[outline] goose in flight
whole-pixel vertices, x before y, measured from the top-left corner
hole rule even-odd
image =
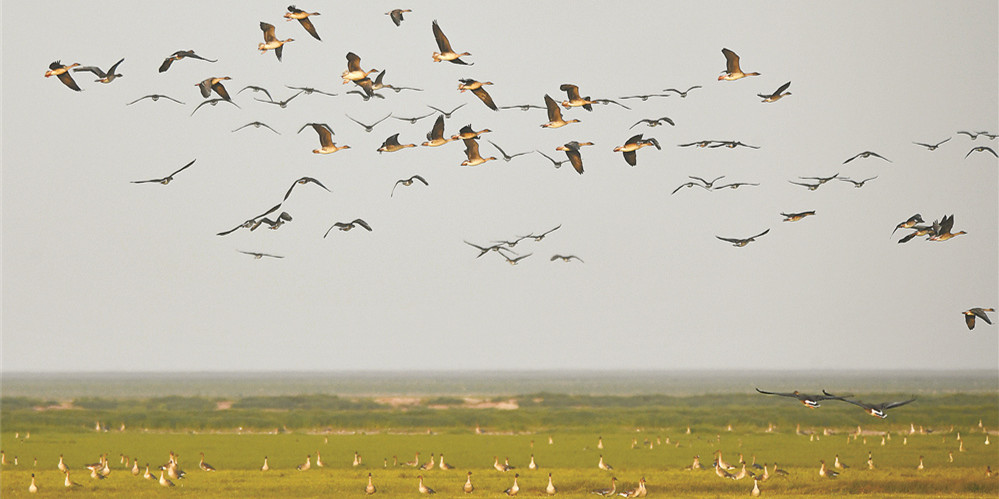
[[[387,71],[383,70],[378,74],[373,83],[372,88],[373,90],[390,89],[398,93],[404,90],[423,91],[423,89],[413,87],[401,86],[395,86],[388,84],[383,83],[383,79]]]
[[[213,63],[217,62],[217,60],[213,60],[202,57],[198,55],[192,50],[183,50],[175,52],[166,58],[160,66],[158,72],[162,73],[168,70],[174,61],[178,61],[184,58],[191,58]]]
[[[926,148],[930,151],[934,151],[941,145],[952,139],[949,136],[948,138],[935,144],[929,144],[917,142],[913,142],[914,144],[922,146]]]
[[[290,89],[303,91],[302,92],[307,95],[311,95],[312,93],[316,93],[329,96],[337,96],[338,94],[321,91],[317,89],[310,87],[298,87],[286,85],[285,86]]]
[[[711,188],[707,186],[707,182],[705,180],[698,177],[689,176],[687,177],[698,181],[689,181],[682,184],[672,191],[671,195],[675,194],[681,190],[685,188],[689,188],[695,186],[710,190]],[[712,184],[718,180],[725,177],[721,176],[713,180]]]
[[[298,20],[302,27],[313,37],[317,40],[321,41],[321,39],[309,17],[309,16],[320,15],[320,12],[311,12],[311,13],[298,9],[293,5],[288,6],[288,12],[283,16],[287,21]]]
[[[283,40],[277,39],[275,35],[275,27],[268,23],[260,22],[259,26],[263,33],[264,42],[257,45],[261,55],[269,50],[273,50],[278,60],[281,61],[282,57],[283,45],[294,40],[295,39],[290,38]]]
[[[67,66],[62,64],[59,60],[52,62],[49,66],[49,70],[43,75],[46,77],[55,76],[65,85],[69,88],[75,91],[82,91],[70,74],[70,69],[80,65],[78,62]]]
[[[865,184],[867,182],[878,178],[878,175],[873,177],[868,178],[859,181],[848,178],[839,178],[840,181],[849,182],[853,184],[855,188],[862,188]]]
[[[153,179],[136,181],[131,181],[131,183],[160,183],[164,185],[168,184],[173,180],[174,176],[192,165],[193,165],[196,160],[196,158],[179,169],[167,176],[162,178]]]
[[[534,151],[543,156],[550,161],[551,161],[556,169],[560,168],[563,164],[569,162],[569,160],[568,159],[559,161],[554,159],[542,152],[537,150]]]
[[[622,100],[629,99],[640,99],[644,102],[653,97],[669,97],[669,94],[639,94],[637,95],[625,96],[618,98]]]
[[[511,258],[508,256],[500,253],[506,260],[509,264],[513,265],[517,265],[519,261],[532,255],[532,253],[527,254],[518,256],[515,258]],[[508,469],[512,469],[508,464]]]
[[[397,27],[401,26],[401,22],[404,20],[403,13],[413,12],[409,9],[394,9],[389,12],[385,13],[385,15],[388,15],[392,21]]]
[[[225,80],[232,80],[228,75],[223,77],[210,77],[194,85],[199,87],[202,96],[207,99],[213,90],[221,98],[228,101],[232,101],[227,91],[222,83]]]
[[[372,132],[373,128],[385,120],[392,116],[391,113],[369,125],[361,122],[357,120],[346,114],[345,115],[349,119],[364,128],[366,132]]]
[[[925,223],[921,215],[917,213],[909,218],[905,221],[898,224],[892,232],[892,236],[899,228],[912,228],[918,223]]]
[[[991,325],[992,323],[986,312],[995,312],[995,308],[987,308],[975,307],[963,312],[968,329],[973,331],[976,321],[976,317],[984,320],[987,324]]]
[[[493,85],[493,82],[480,82],[473,79],[459,79],[460,83],[458,89],[462,92],[469,90],[477,97],[488,107],[494,111],[498,109],[489,93],[482,87],[485,85]]]
[[[267,224],[269,229],[276,230],[286,222],[291,221],[292,217],[289,213],[282,211],[278,217],[274,220],[265,217],[253,223],[249,228],[250,231],[255,231],[261,224]]]
[[[710,145],[709,148],[716,148],[720,147],[735,148],[741,146],[759,150],[760,146],[756,146],[745,144],[739,141],[715,141],[715,143]]]
[[[277,105],[281,108],[286,108],[289,103],[295,98],[304,92],[300,91],[291,96],[284,100],[279,101],[275,101],[272,99],[264,100],[255,98],[256,101],[268,103]]]
[[[346,54],[347,64],[347,69],[342,74],[343,84],[353,81],[357,82],[358,81],[367,78],[368,74],[379,70],[372,68],[371,70],[367,71],[362,70],[360,64],[360,57],[351,51]]]
[[[822,184],[823,183],[816,183],[814,184],[797,182],[789,180],[789,183],[805,187],[810,191],[814,191],[818,189]]]
[[[441,146],[451,141],[457,139],[444,137],[444,115],[439,115],[431,131],[426,134],[427,141],[422,143],[421,146],[434,147]]]
[[[723,47],[722,52],[726,59],[726,70],[722,71],[722,75],[718,77],[718,80],[732,81],[751,76],[760,76],[759,72],[745,73],[740,69],[740,59],[738,55],[732,51]]]
[[[965,158],[969,157],[972,153],[977,152],[988,152],[992,154],[997,157],[999,156],[995,150],[989,147],[985,146],[979,146],[973,148],[966,154]]]
[[[582,259],[577,256],[573,255],[566,255],[554,254],[550,259],[550,261],[562,260],[564,262],[569,262],[574,258],[582,263],[586,263]]]
[[[467,244],[479,250],[481,252],[475,258],[479,258],[485,254],[490,251],[494,251],[499,252],[501,255],[503,251],[507,251],[515,255],[518,254],[507,248],[502,244],[495,244],[487,247],[483,247],[466,241],[462,241]],[[498,464],[498,457],[494,455],[495,462],[494,466],[502,466]],[[501,469],[497,468],[501,471],[506,471],[505,469]]]
[[[258,86],[251,85],[247,85],[238,91],[237,95],[248,89],[255,93],[258,92],[262,92],[266,95],[269,100],[274,100],[268,90],[262,87]]]
[[[719,236],[715,236],[720,240],[732,243],[736,247],[743,247],[754,241],[758,238],[768,233],[770,229],[768,229],[758,234],[745,239],[731,238],[724,238]]]
[[[332,225],[323,236],[325,239],[331,230],[332,231],[335,227],[341,231],[349,231],[358,226],[363,228],[370,232],[373,230],[368,223],[361,219],[356,219],[350,222],[338,222]]]
[[[655,138],[643,139],[643,134],[638,134],[628,139],[625,144],[614,148],[613,152],[622,152],[625,160],[630,166],[636,166],[637,162],[637,151],[641,148],[647,146],[655,146],[657,150],[661,150],[661,146]]]
[[[413,117],[406,117],[391,115],[391,117],[397,119],[401,121],[407,121],[411,123],[411,124],[415,124],[419,121],[434,114],[433,112],[432,112],[425,115]],[[443,115],[440,116],[443,117]]]
[[[820,407],[819,402],[832,399],[838,399],[838,397],[828,395],[814,395],[802,393],[796,390],[790,393],[774,392],[763,391],[756,387],[756,391],[762,394],[774,395],[786,397],[795,398],[805,406],[812,409]]]
[[[759,183],[739,182],[731,183],[714,187],[714,190],[719,190],[727,188],[736,189],[742,186],[759,186]]]
[[[965,231],[960,231],[956,233],[951,232],[954,222],[954,218],[953,214],[948,216],[944,216],[939,223],[934,220],[933,227],[933,233],[928,240],[933,241],[945,241],[954,237],[965,234]]]
[[[115,79],[124,76],[116,73],[117,67],[125,60],[122,58],[109,68],[106,72],[95,66],[81,66],[73,69],[74,72],[87,71],[91,72],[99,78],[95,82],[105,83],[106,84],[111,82]]]
[[[274,255],[265,253],[257,252],[252,252],[240,250],[236,250],[239,252],[245,254],[250,255],[254,257],[254,259],[260,259],[264,257],[276,258],[280,259],[285,257],[278,255]],[[214,471],[213,467],[210,471]],[[202,460],[203,462],[203,457]],[[208,471],[210,470],[205,470]]]
[[[262,214],[247,220],[234,228],[223,232],[217,233],[218,236],[223,236],[233,232],[241,228],[250,228],[257,224],[259,219],[266,216],[280,208],[281,204],[279,203],[268,210]],[[265,460],[266,463],[266,457]]]
[[[538,235],[533,234],[533,233],[526,236],[520,236],[523,238],[533,238],[537,242],[541,241],[549,234],[557,230],[561,227],[561,223],[559,225]]]
[[[500,106],[499,109],[519,109],[523,111],[527,111],[531,109],[545,109],[545,107],[532,104],[519,104],[521,105]]]
[[[790,81],[780,86],[774,93],[768,95],[762,94],[758,94],[758,97],[762,98],[764,103],[775,102],[783,97],[792,94],[789,92],[784,93],[789,87],[791,82]]]
[[[503,157],[504,161],[508,162],[516,157],[528,154],[532,151],[519,152],[512,155],[508,155],[505,151],[492,141],[487,141],[500,152]]]
[[[838,178],[839,173],[829,177],[806,177],[798,176],[799,179],[809,180],[813,180],[817,181],[820,185],[832,180]]]
[[[467,159],[461,163],[461,166],[475,166],[480,165],[488,161],[495,160],[498,158],[492,157],[485,158],[481,157],[477,140],[469,138],[470,139],[462,139],[466,147],[465,152]]]
[[[408,186],[414,185],[413,184],[416,179],[425,185],[425,186],[429,186],[428,182],[424,178],[419,175],[414,175],[406,179],[401,179],[396,181],[390,194],[390,198],[394,195],[394,191],[399,185]]]
[[[884,160],[889,162],[893,162],[892,161],[874,152],[870,151],[866,151],[859,153],[848,159],[843,162],[843,164],[849,163],[855,159],[860,158],[867,158],[873,156]]]
[[[656,119],[644,119],[640,120],[631,126],[629,130],[640,124],[645,123],[649,128],[654,127],[668,123],[668,124],[672,126],[676,126],[674,122],[671,118],[667,117],[664,117]]]
[[[700,85],[694,85],[689,88],[685,91],[681,91],[677,89],[673,88],[664,89],[663,92],[674,92],[682,98],[686,98],[688,94],[691,90],[702,88]]]
[[[298,185],[304,185],[309,183],[313,183],[322,188],[328,192],[332,192],[328,188],[315,178],[304,176],[295,181],[290,187],[283,198],[282,203],[286,201],[289,197],[294,189]]]
[[[155,102],[162,98],[175,102],[179,104],[184,105],[185,103],[163,94],[150,94],[139,98],[126,104],[127,105],[131,105],[148,98]]]
[[[823,389],[823,394],[831,398],[839,400],[859,406],[871,415],[883,419],[887,418],[887,410],[908,404],[916,400],[915,397],[905,401],[887,402],[876,404],[870,404],[845,398],[847,396],[838,396],[831,394],[824,390]]]
[[[544,96],[547,112],[548,122],[541,125],[541,127],[550,128],[558,128],[573,123],[577,123],[581,120],[573,119],[567,121],[562,118],[561,111],[558,106],[558,103],[547,94]]]
[[[571,164],[578,174],[582,174],[584,173],[582,160],[579,147],[595,145],[591,142],[584,142],[572,141],[561,146],[556,147],[556,150],[565,152]]]
[[[439,26],[435,19],[432,23],[433,32],[439,51],[432,54],[433,62],[447,61],[455,64],[466,65],[473,65],[461,60],[460,57],[472,55],[469,52],[457,53],[452,49],[448,39]]]
[[[307,123],[301,127],[297,133],[301,133],[305,128],[310,126],[316,131],[319,136],[321,147],[312,151],[314,154],[328,154],[336,152],[343,149],[349,149],[350,145],[346,145],[339,147],[332,140],[333,131],[326,123]]]
[[[805,218],[805,217],[815,215],[815,211],[814,210],[810,211],[794,213],[780,213],[781,216],[785,217],[783,221],[788,222],[794,222],[799,221]]]
[[[417,146],[414,144],[401,144],[398,140],[399,132],[388,137],[383,143],[377,150],[379,152],[395,152],[406,148],[413,147]]]
[[[450,119],[452,114],[459,109],[468,104],[466,103],[462,103],[451,110],[451,111],[447,112],[441,109],[428,105],[426,106],[432,109],[443,114],[445,118]]]
[[[562,101],[561,105],[567,109],[571,107],[582,107],[588,111],[592,111],[592,104],[605,104],[612,103],[630,110],[630,108],[611,99],[591,99],[588,95],[586,98],[582,98],[579,93],[579,89],[577,85],[565,83],[567,84],[561,84],[559,88],[567,93],[568,99]]]
[[[481,134],[485,133],[489,133],[492,131],[489,129],[483,129],[479,131],[475,131],[469,124],[460,129],[458,134],[452,136],[451,139],[455,141],[461,139],[461,140],[472,139],[479,139]]]
[[[196,113],[196,111],[206,105],[215,106],[221,102],[225,102],[233,105],[239,109],[242,109],[239,105],[232,101],[221,98],[215,98],[202,101],[192,112],[190,116]]]
[[[264,127],[279,135],[281,134],[268,125],[262,122],[258,121],[254,121],[246,124],[236,129],[232,130],[232,132],[236,132],[245,128],[252,126],[256,128]]]

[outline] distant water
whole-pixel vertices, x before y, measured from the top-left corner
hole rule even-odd
[[[63,399],[86,396],[101,397],[135,397],[184,396],[229,397],[313,394],[330,394],[344,396],[503,396],[546,392],[583,395],[635,395],[658,394],[677,396],[730,393],[752,393],[755,387],[771,391],[845,391],[880,394],[999,393],[999,371],[711,371],[576,371],[460,372],[448,371],[388,372],[170,373],[3,373],[0,379],[0,395]]]

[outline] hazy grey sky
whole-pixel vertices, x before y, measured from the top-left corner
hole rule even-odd
[[[545,2],[311,2],[298,7],[322,13],[313,19],[322,43],[282,16],[287,3],[3,2],[2,257],[2,359],[4,371],[670,368],[995,368],[999,362],[999,329],[983,324],[969,333],[960,312],[973,306],[999,306],[999,185],[996,157],[968,150],[998,142],[955,134],[959,130],[999,132],[997,2]],[[483,156],[498,155],[485,138],[511,153],[537,149],[564,160],[553,148],[571,140],[596,142],[583,150],[584,176],[534,154],[466,169],[461,143],[378,155],[374,150],[393,132],[405,143],[422,142],[435,117],[411,124],[389,118],[368,134],[343,114],[369,122],[388,114],[415,116],[466,103],[445,125],[448,137],[465,124],[493,130],[479,142]],[[703,85],[684,99],[674,96],[563,112],[583,123],[547,131],[544,110],[491,112],[471,94],[456,91],[459,77],[495,82],[488,89],[498,105],[543,104],[544,93],[562,101],[561,83],[576,83],[584,95],[607,98]],[[363,68],[387,69],[387,83],[425,88],[364,103],[339,81],[349,50],[360,55]],[[941,244],[917,240],[900,246],[889,236],[894,226],[917,212],[930,222],[949,213],[967,234]],[[315,176],[334,192],[299,185],[283,207],[295,219],[279,229],[214,235],[272,207],[299,176]],[[74,73],[82,93],[42,76],[53,60],[106,68],[122,57],[121,79],[103,86],[88,73]],[[534,254],[513,267],[491,252],[481,258],[463,240],[481,244],[547,230],[562,225],[541,242],[523,241],[514,250]],[[202,99],[194,85],[209,76],[223,76],[236,104],[192,110]],[[474,66],[433,63],[433,19]],[[292,95],[286,84],[339,93],[336,97],[301,95],[284,108],[254,101],[246,85],[264,86],[279,100]],[[690,175],[761,184],[736,190],[671,192]],[[639,131],[658,139],[664,149],[643,148],[634,168],[611,150]],[[346,150],[322,157],[314,131],[295,132],[306,122],[329,122]],[[257,51],[260,20],[274,24],[286,45],[283,62]],[[812,193],[787,181],[834,174],[857,179],[879,176],[859,190],[835,179]],[[763,76],[720,83],[724,46],[741,55],[743,69]],[[180,60],[165,74],[156,71],[165,56],[186,48],[220,62]],[[761,148],[679,148],[677,144],[705,139],[738,140]],[[334,222],[364,218],[375,230],[323,234]],[[770,105],[756,98],[788,81],[793,95]],[[677,126],[627,129],[640,118],[671,117]],[[714,237],[747,237],[769,228],[771,233],[742,249]],[[197,158],[168,186],[129,182],[164,176]],[[431,183],[390,193],[394,182],[415,173]],[[186,103],[154,102],[126,103],[150,93],[167,94]],[[413,9],[398,28],[383,14],[396,7]],[[778,212],[817,211],[799,223],[782,222]],[[548,261],[556,252],[577,254],[586,264]],[[236,250],[269,252],[286,258],[256,260]],[[282,133],[259,129],[232,130],[257,119]],[[868,149],[892,160],[868,159],[844,160]],[[913,144],[951,139],[933,152]]]

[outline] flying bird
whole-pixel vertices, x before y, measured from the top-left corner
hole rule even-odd
[[[255,93],[262,92],[266,95],[269,100],[274,100],[268,90],[262,87],[258,86],[251,85],[247,85],[237,92],[237,95],[248,89]]]
[[[310,183],[314,183],[328,192],[332,192],[318,180],[311,177],[306,176],[300,178],[293,183],[288,190],[283,198],[282,203],[287,200],[291,193],[297,185],[304,185]]]
[[[783,221],[788,222],[792,222],[799,221],[805,218],[805,217],[815,215],[815,211],[814,210],[810,211],[795,213],[780,213],[781,216],[785,217]]]
[[[728,188],[732,189],[736,189],[742,186],[759,186],[759,183],[739,182],[731,183],[714,187],[714,190],[718,190]]]
[[[203,101],[192,111],[191,116],[196,113],[196,111],[206,105],[215,106],[221,102],[225,102],[231,104],[240,109],[242,108],[233,101],[221,98],[217,98],[213,99],[210,99]]]
[[[673,88],[664,89],[663,92],[674,92],[682,98],[686,98],[688,94],[691,90],[702,88],[699,84],[694,86],[692,86],[685,91],[681,91],[677,89]]]
[[[699,148],[703,148],[708,146],[717,141],[713,140],[703,140],[684,144],[678,144],[678,147],[686,147],[695,146]]]
[[[247,220],[234,228],[223,232],[217,233],[218,236],[223,236],[233,232],[241,228],[250,228],[257,224],[257,220],[268,215],[273,212],[280,208],[281,204],[279,203],[268,210],[264,213]]]
[[[556,147],[556,150],[565,152],[571,164],[578,174],[583,174],[583,166],[580,151],[580,147],[584,146],[595,145],[591,142],[584,142],[572,141],[560,146]]]
[[[884,160],[889,162],[893,162],[892,161],[874,152],[870,151],[866,151],[859,153],[852,157],[844,161],[843,164],[849,163],[851,161],[858,158],[867,158],[873,156]]]
[[[392,116],[391,113],[369,125],[361,122],[353,118],[346,114],[345,115],[349,119],[364,128],[366,132],[371,132],[375,126]]]
[[[829,177],[806,177],[798,176],[799,179],[809,180],[813,180],[817,181],[820,185],[832,180],[838,178],[839,173]]]
[[[831,394],[824,390],[823,389],[823,394],[831,398],[839,400],[856,405],[864,409],[869,414],[883,419],[887,418],[887,410],[904,405],[908,404],[916,400],[915,396],[909,400],[893,402],[886,402],[878,404],[870,404],[845,398],[847,396],[838,396]]]
[[[925,223],[920,214],[917,213],[909,218],[905,221],[897,224],[896,228],[892,231],[892,235],[900,228],[912,228],[918,223]]]
[[[715,142],[708,147],[713,148],[723,147],[731,148],[735,148],[740,146],[755,149],[759,149],[759,146],[754,146],[743,143],[739,141],[713,141]]]
[[[550,128],[558,128],[573,123],[577,123],[581,120],[573,119],[567,121],[562,118],[561,111],[558,106],[558,103],[547,94],[544,96],[547,112],[548,122],[541,125],[541,127]]]
[[[514,258],[510,258],[510,257],[501,253],[500,253],[506,260],[506,261],[512,265],[516,265],[519,261],[532,255],[532,253],[527,254],[518,256]]]
[[[319,136],[321,147],[312,151],[314,154],[330,154],[342,149],[349,149],[350,145],[345,145],[341,147],[336,146],[336,143],[332,141],[332,135],[334,134],[331,128],[326,123],[307,123],[301,127],[297,133],[301,133],[301,131],[310,126],[316,131]]]
[[[769,228],[759,234],[744,239],[732,238],[724,238],[719,236],[715,236],[720,240],[732,243],[736,247],[743,247],[754,241],[758,238],[769,233]]]
[[[466,147],[464,152],[465,152],[467,159],[461,163],[461,166],[477,166],[491,160],[495,160],[498,158],[492,157],[484,158],[480,156],[478,142],[474,139],[471,138],[467,139],[462,139]]]
[[[228,93],[222,83],[225,80],[232,80],[229,76],[222,77],[210,77],[194,85],[199,87],[202,96],[207,99],[213,90],[219,97],[230,102],[231,100]]]
[[[467,241],[462,241],[467,244],[479,250],[481,252],[475,257],[478,258],[490,251],[494,251],[502,253],[503,251],[507,251],[516,255],[517,253],[507,248],[502,244],[496,244],[486,247],[481,246],[471,243]]]
[[[656,119],[644,119],[640,120],[631,126],[629,130],[640,124],[645,123],[649,127],[654,127],[668,123],[670,126],[675,126],[674,121],[668,117],[664,117]]]
[[[740,57],[732,51],[723,47],[722,52],[726,59],[726,70],[722,71],[722,75],[718,77],[718,80],[732,81],[751,76],[760,76],[759,72],[745,73],[740,68]]]
[[[814,184],[797,182],[789,180],[789,183],[805,187],[810,191],[814,191],[818,189],[822,184],[823,183],[816,183]]]
[[[282,256],[269,254],[265,253],[257,252],[251,252],[240,250],[236,250],[241,253],[253,256],[255,260],[256,259],[260,259],[264,257],[277,258],[285,258]]]
[[[168,70],[174,61],[178,61],[184,58],[191,58],[213,63],[217,62],[217,60],[208,59],[195,54],[194,50],[183,50],[175,52],[166,58],[160,66],[158,70],[161,74],[162,73]]]
[[[455,139],[444,137],[444,115],[438,115],[438,117],[430,132],[426,133],[427,141],[422,143],[421,146],[437,147],[445,144]]]
[[[389,12],[385,13],[385,15],[388,15],[392,21],[397,27],[400,26],[402,21],[404,20],[403,13],[412,12],[410,9],[394,9]]]
[[[975,326],[976,317],[980,318],[990,325],[993,324],[992,323],[986,312],[995,312],[995,308],[987,308],[975,307],[963,312],[966,324],[969,330],[973,330]]]
[[[370,232],[372,229],[368,223],[361,219],[356,219],[350,222],[338,222],[331,226],[324,235],[324,239],[335,227],[341,231],[349,231],[355,227],[359,226],[365,229]]]
[[[922,146],[926,148],[930,151],[934,151],[935,150],[941,145],[951,140],[951,137],[948,137],[948,138],[935,144],[930,144],[915,142],[913,142],[914,144]]]
[[[528,151],[512,154],[514,155],[508,155],[505,151],[492,141],[487,141],[500,152],[503,157],[504,161],[510,162],[514,158],[523,155],[529,154],[532,151]]]
[[[310,19],[308,19],[309,16],[320,15],[320,13],[316,12],[311,13],[298,9],[294,5],[288,6],[288,12],[283,16],[288,21],[293,20],[298,20],[302,27],[313,37],[317,40],[321,41],[321,39],[316,30],[316,29]]]
[[[569,161],[568,159],[560,161],[558,161],[542,152],[537,150],[534,151],[540,154],[553,163],[553,166],[557,169],[561,167],[561,165]]]
[[[849,182],[853,184],[855,188],[860,188],[864,186],[866,182],[879,178],[877,176],[858,181],[848,178],[839,178],[840,181]]]
[[[954,215],[950,215],[948,216],[944,216],[939,223],[934,220],[933,227],[933,234],[929,237],[928,241],[945,241],[959,235],[967,234],[965,231],[960,231],[956,233],[951,232],[954,222]]]
[[[653,97],[669,97],[669,94],[638,94],[640,95],[635,95],[619,97],[623,100],[626,99],[640,99],[644,102]]]
[[[115,79],[124,76],[116,73],[117,67],[125,60],[122,58],[109,68],[106,72],[95,66],[83,66],[72,69],[74,72],[87,71],[91,72],[99,78],[94,82],[99,82],[107,84],[111,82]]]
[[[396,181],[390,194],[391,198],[394,194],[394,189],[400,185],[407,186],[411,186],[415,180],[422,182],[425,186],[429,186],[428,182],[424,178],[419,175],[414,175],[406,179],[401,179]]]
[[[445,118],[450,119],[452,114],[459,109],[467,105],[467,103],[463,103],[450,110],[452,111],[446,112],[441,109],[428,105],[426,106],[432,109],[443,114]]]
[[[275,101],[272,99],[265,100],[253,98],[257,101],[278,105],[281,108],[286,108],[289,103],[295,98],[303,93],[301,90],[288,98],[284,100],[280,101]]]
[[[492,85],[492,82],[480,82],[473,79],[459,79],[460,83],[458,89],[462,92],[469,90],[477,97],[488,107],[493,110],[497,110],[497,107],[489,93],[482,87],[485,85]]]
[[[377,150],[379,152],[394,152],[410,147],[416,147],[416,144],[403,144],[399,143],[398,138],[399,132],[388,137],[383,143]]]
[[[470,55],[468,52],[458,53],[452,50],[451,46],[448,39],[439,26],[435,19],[432,23],[433,34],[440,52],[434,52],[432,55],[434,62],[447,61],[455,64],[466,65],[473,65],[461,60],[460,57]]]
[[[273,25],[261,21],[259,26],[263,33],[264,42],[257,45],[262,56],[267,50],[273,50],[278,60],[281,61],[282,57],[283,45],[294,40],[295,39],[290,38],[283,40],[277,39],[275,35],[275,28]]]
[[[989,147],[985,146],[979,146],[973,148],[966,154],[965,158],[969,157],[972,153],[977,152],[984,152],[986,151],[993,154],[994,156],[999,157],[999,154],[993,149]]]
[[[491,132],[491,129],[483,129],[479,131],[475,131],[469,124],[460,129],[458,134],[452,136],[451,140],[479,139],[481,134]]]
[[[796,390],[790,393],[774,392],[763,391],[756,387],[756,391],[762,394],[774,395],[786,397],[796,398],[805,406],[812,409],[820,407],[820,401],[840,398],[838,397],[827,395],[812,395],[802,393]],[[848,397],[853,395],[844,395]]]
[[[267,224],[272,231],[277,229],[286,222],[292,220],[291,215],[286,212],[282,211],[275,221],[267,218],[262,218],[253,223],[249,228],[250,231],[255,231],[261,224]]]
[[[423,91],[422,89],[413,87],[401,86],[395,86],[388,84],[383,83],[383,79],[387,71],[383,69],[376,77],[372,85],[372,90],[391,89],[397,93],[401,92],[403,90]]]
[[[554,254],[550,259],[550,261],[555,261],[559,259],[565,262],[570,262],[574,258],[582,263],[586,263],[581,259],[574,255],[566,255]]]
[[[637,150],[646,146],[654,146],[656,149],[661,150],[661,146],[655,138],[643,139],[643,134],[638,134],[628,139],[624,145],[615,147],[612,151],[617,152],[622,152],[625,160],[630,166],[636,166],[637,162]]]
[[[310,87],[297,87],[286,85],[285,86],[290,89],[303,91],[302,92],[307,95],[311,95],[313,93],[318,93],[323,95],[332,96],[337,96],[338,94],[321,91],[317,89]]]
[[[279,135],[281,134],[268,125],[259,121],[253,121],[255,122],[248,123],[236,129],[232,130],[234,132],[238,131],[247,127],[254,126],[252,127],[256,128],[264,127]]]
[[[694,176],[688,176],[688,178],[699,181],[704,185],[701,186],[708,190],[710,190],[714,187],[714,183],[726,176],[720,176],[716,178],[709,182],[702,178]]]
[[[379,70],[372,68],[371,70],[367,71],[362,70],[360,66],[360,57],[351,51],[346,54],[347,64],[347,69],[342,73],[343,85],[351,81],[358,81],[367,78],[368,74]]]
[[[789,92],[784,93],[789,87],[791,82],[789,81],[781,86],[773,93],[768,95],[762,94],[757,95],[764,100],[762,102],[766,103],[775,102],[783,97],[792,94]]]
[[[393,115],[390,117],[403,121],[407,121],[412,124],[416,124],[420,120],[433,115],[434,113],[432,112],[422,116],[410,117],[404,117]],[[443,117],[443,115],[440,116]]]
[[[499,109],[519,109],[523,111],[527,111],[531,109],[545,109],[545,107],[532,104],[518,104],[520,105],[500,106]]]
[[[530,234],[526,236],[522,236],[522,238],[533,238],[537,242],[541,241],[549,234],[560,228],[561,224],[558,225],[558,226],[542,233],[539,235]]]
[[[183,105],[184,103],[180,101],[166,95],[158,94],[150,94],[139,98],[126,104],[127,105],[131,105],[148,98],[155,102],[162,98],[178,103]]]
[[[72,77],[69,70],[81,64],[75,63],[67,66],[62,64],[59,60],[52,62],[49,66],[49,70],[45,72],[44,77],[56,76],[64,85],[75,91],[81,91],[81,89]]]
[[[190,162],[174,172],[167,176],[162,178],[152,179],[147,180],[133,181],[130,183],[160,183],[166,185],[170,183],[174,178],[174,176],[192,165],[193,165],[196,159]]]

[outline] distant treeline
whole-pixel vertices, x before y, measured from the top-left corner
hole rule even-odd
[[[712,432],[727,425],[766,428],[771,423],[789,431],[799,424],[807,428],[854,428],[858,425],[871,429],[916,425],[928,428],[976,425],[980,419],[991,428],[999,419],[999,394],[953,394],[922,396],[914,403],[891,411],[887,420],[872,418],[855,406],[835,401],[823,401],[821,409],[807,409],[792,399],[755,395],[711,395],[679,397],[661,395],[595,396],[540,393],[488,399],[493,402],[515,402],[519,410],[467,408],[465,399],[454,397],[425,398],[420,403],[395,407],[370,398],[346,398],[328,395],[258,396],[233,399],[200,397],[110,398],[85,397],[73,400],[71,404],[27,397],[0,397],[0,418],[5,431],[15,429],[27,431],[43,429],[92,430],[99,424],[114,432],[124,426],[126,431],[157,430],[235,431],[346,430],[425,430],[462,432],[478,426],[489,432],[540,431],[551,428],[710,428]],[[902,400],[907,393],[856,397],[871,402]]]

